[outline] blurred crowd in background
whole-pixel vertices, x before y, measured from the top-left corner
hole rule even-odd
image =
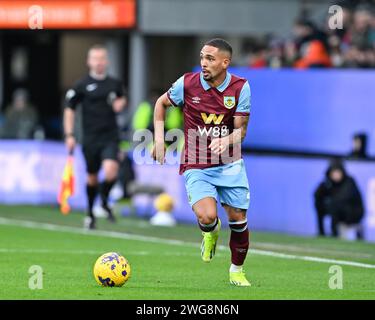
[[[29,99],[29,93],[25,88],[16,89],[13,94],[11,103],[6,107],[4,115],[0,124],[0,138],[7,139],[44,139],[44,131],[40,123],[39,115],[37,110],[31,103]]]
[[[252,38],[245,42],[243,48],[244,57],[241,64],[254,68],[278,68],[283,67],[302,68],[312,68],[316,67],[327,68],[375,68],[375,0],[344,0],[333,3],[342,7],[343,19],[343,29],[329,29],[329,20],[333,15],[326,15],[320,23],[310,18],[308,12],[303,12],[295,21],[291,34],[284,38],[266,34],[263,38]]]
[[[289,33],[284,36],[279,36],[272,34],[265,34],[261,36],[241,38],[241,54],[233,61],[233,65],[247,66],[251,68],[294,68],[298,69],[315,68],[375,68],[375,0],[340,0],[330,4],[338,6],[342,9],[342,28],[334,29],[330,28],[330,20],[333,14],[326,11],[321,18],[311,17],[311,11],[302,8]],[[39,139],[50,138],[57,139],[61,130],[60,118],[55,117],[52,126],[56,127],[53,136],[45,126],[45,121],[37,114],[41,109],[33,99],[29,88],[21,87],[12,92],[12,101],[0,108],[0,138],[13,139]],[[153,101],[149,99],[148,103]]]

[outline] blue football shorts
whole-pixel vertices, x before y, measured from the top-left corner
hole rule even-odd
[[[185,180],[185,185],[187,192],[189,203],[192,207],[197,201],[207,197],[214,197],[217,201],[217,195],[221,204],[226,204],[235,208],[248,210],[250,202],[250,194],[247,176],[243,159],[241,159],[231,163],[219,166],[202,169],[188,169],[183,173]]]

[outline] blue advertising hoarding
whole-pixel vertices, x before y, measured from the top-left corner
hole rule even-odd
[[[235,67],[228,70],[232,73],[248,79],[251,89],[251,118],[247,136],[243,145],[247,147],[268,148],[313,152],[348,154],[352,147],[351,139],[354,133],[363,132],[367,134],[369,139],[368,152],[375,156],[375,71],[359,70],[326,70],[320,69],[306,70],[282,69],[278,70],[264,69],[251,69],[247,67]]]
[[[250,185],[250,208],[248,212],[249,227],[253,230],[280,232],[310,236],[316,235],[317,230],[313,199],[313,192],[323,177],[329,161],[321,159],[252,155],[246,155],[244,158]],[[58,215],[57,200],[57,195],[66,158],[65,146],[61,143],[22,141],[0,141],[0,203],[11,204],[47,204],[55,206]],[[196,223],[196,218],[189,205],[185,189],[184,178],[178,174],[178,165],[160,165],[147,161],[143,164],[134,164],[138,183],[158,185],[164,188],[173,198],[175,202],[174,214],[179,222]],[[375,162],[347,161],[346,166],[349,174],[355,178],[362,194],[366,211],[366,215],[363,221],[365,228],[365,238],[370,241],[375,241]],[[69,200],[74,209],[83,210],[86,205],[85,182],[85,166],[81,152],[78,147],[75,157],[76,194]],[[148,196],[141,195],[134,198],[134,202],[140,215],[149,214],[152,209],[153,199]],[[219,214],[222,218],[223,224],[227,225],[224,210],[219,206]]]

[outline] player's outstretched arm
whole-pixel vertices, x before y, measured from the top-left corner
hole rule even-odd
[[[160,164],[164,164],[165,160],[165,150],[164,129],[164,125],[165,119],[166,109],[172,105],[167,96],[167,93],[165,93],[159,97],[155,104],[154,113],[154,138],[155,142],[152,151],[152,155],[153,159],[158,161]]]
[[[249,116],[234,116],[234,128],[233,132],[229,135],[224,137],[213,139],[208,147],[216,154],[221,154],[231,145],[242,143],[246,135],[249,120]]]

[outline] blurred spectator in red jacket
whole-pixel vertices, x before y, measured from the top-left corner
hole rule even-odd
[[[307,68],[327,68],[332,66],[331,60],[323,44],[319,40],[315,40],[310,42],[307,46],[306,51],[302,58],[295,62],[294,67],[302,69]]]

